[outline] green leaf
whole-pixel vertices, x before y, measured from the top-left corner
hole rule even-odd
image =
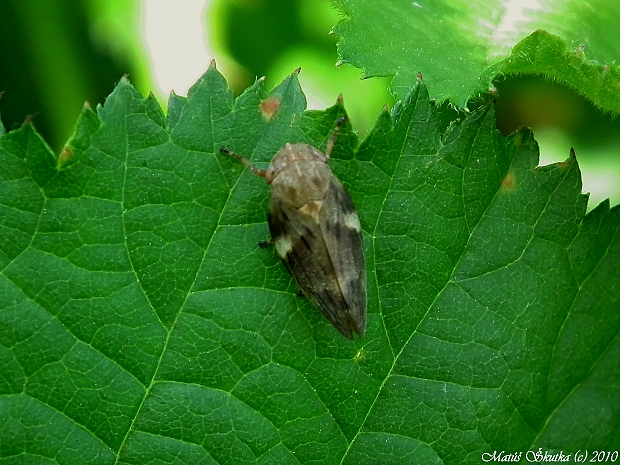
[[[616,63],[620,55],[620,37],[615,32],[620,11],[620,3],[603,0],[539,0],[535,2],[507,2],[496,0],[486,0],[478,2],[456,1],[421,1],[387,0],[383,2],[368,0],[334,0],[345,18],[333,30],[341,37],[338,46],[341,61],[364,69],[364,76],[393,76],[392,91],[402,100],[414,85],[417,73],[421,72],[432,97],[440,101],[447,100],[459,107],[464,107],[469,99],[493,89],[493,79],[499,74],[529,74],[540,75],[567,85],[588,98],[602,110],[620,113],[620,67]]]
[[[363,226],[369,279],[369,323],[364,340],[347,341],[302,297],[273,250],[256,247],[269,234],[265,219],[268,185],[235,161],[218,153],[222,144],[264,166],[286,141],[308,142],[322,149],[343,109],[340,103],[324,111],[304,112],[305,100],[294,74],[273,91],[268,105],[260,105],[267,96],[260,80],[235,100],[213,66],[184,97],[171,96],[167,118],[152,98],[144,99],[123,79],[96,114],[86,107],[66,148],[57,159],[29,124],[0,137],[0,395],[0,463],[125,464],[170,463],[480,463],[481,454],[496,451],[617,449],[619,445],[620,209],[603,203],[584,217],[586,206],[576,159],[537,169],[537,147],[531,133],[524,130],[506,139],[496,131],[492,107],[484,107],[440,135],[435,108],[421,84],[390,114],[382,112],[372,133],[359,147],[349,124],[340,133],[331,166],[354,197]]]

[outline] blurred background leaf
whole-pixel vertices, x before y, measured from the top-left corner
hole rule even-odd
[[[266,76],[269,89],[299,66],[303,69],[299,77],[310,108],[324,108],[332,104],[341,92],[354,126],[361,137],[365,136],[385,104],[393,105],[388,78],[361,79],[362,71],[349,65],[336,66],[338,37],[328,32],[343,18],[328,0],[186,0],[182,2],[163,2],[155,0],[49,0],[45,2],[5,0],[0,5],[0,43],[3,51],[0,69],[1,117],[8,131],[20,126],[29,115],[34,115],[34,125],[58,154],[69,137],[85,100],[93,106],[103,102],[123,74],[128,74],[132,82],[144,96],[151,90],[164,106],[171,90],[182,96],[206,69],[211,59],[215,59],[236,95],[261,76]],[[505,135],[522,126],[531,126],[541,147],[541,164],[567,159],[570,147],[575,148],[584,179],[584,191],[591,192],[590,208],[608,196],[614,204],[620,202],[620,125],[617,120],[602,114],[588,101],[571,90],[541,78],[522,76],[505,76],[495,80],[498,126]],[[606,38],[607,43],[620,42],[619,30],[603,25],[590,31],[571,30],[575,44],[591,45],[585,38],[580,41],[580,34]],[[563,2],[563,19],[585,14],[580,2]],[[442,105],[446,125],[459,114],[447,105]],[[594,50],[609,60],[610,48]]]
[[[129,71],[130,63],[123,57],[114,57],[109,51],[97,46],[92,36],[95,25],[89,16],[89,3],[78,0],[59,0],[44,2],[7,0],[0,3],[0,46],[2,50],[2,65],[0,69],[0,89],[3,93],[3,99],[0,109],[4,123],[9,130],[19,125],[29,116],[34,117],[36,127],[56,150],[66,141],[75,123],[84,101],[89,100],[94,104],[103,100],[113,89],[120,76]]]
[[[415,2],[404,0],[385,0],[379,3],[372,0],[333,0],[345,18],[333,29],[341,38],[338,44],[340,61],[362,67],[365,76],[393,76],[392,91],[400,100],[408,93],[419,72],[423,74],[431,95],[440,101],[446,100],[463,109],[469,100],[493,88],[493,79],[500,74],[536,74],[565,83],[577,92],[588,97],[601,109],[620,115],[620,67],[615,63],[620,53],[620,37],[616,32],[616,20],[620,14],[620,3],[606,0],[479,0],[422,0]]]

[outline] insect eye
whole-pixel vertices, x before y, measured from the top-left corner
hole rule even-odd
[[[266,181],[269,183],[271,183],[272,182],[276,175],[276,171],[274,167],[270,166],[266,171],[265,176]]]

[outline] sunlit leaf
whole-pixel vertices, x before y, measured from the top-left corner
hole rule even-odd
[[[484,0],[475,2],[460,0],[417,1],[389,0],[378,2],[371,0],[333,0],[345,17],[333,30],[340,36],[338,47],[341,61],[363,68],[365,76],[394,76],[392,89],[398,98],[404,98],[416,82],[417,73],[421,72],[432,97],[440,101],[446,100],[463,108],[469,99],[493,89],[493,79],[502,74],[527,74],[540,75],[567,85],[605,111],[620,113],[620,68],[616,63],[620,57],[620,35],[616,33],[617,19],[620,15],[620,3],[606,0],[557,0],[519,1]]]

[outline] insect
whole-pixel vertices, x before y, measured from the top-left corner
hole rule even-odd
[[[317,307],[336,329],[346,337],[352,340],[354,332],[363,338],[366,325],[367,296],[366,273],[360,222],[351,197],[327,165],[334,146],[335,139],[345,119],[339,117],[334,131],[329,138],[324,153],[309,145],[301,143],[287,143],[276,153],[267,169],[260,169],[252,165],[248,159],[223,147],[219,150],[237,159],[253,172],[267,181],[271,192],[268,216],[269,228],[276,251],[306,297]]]

